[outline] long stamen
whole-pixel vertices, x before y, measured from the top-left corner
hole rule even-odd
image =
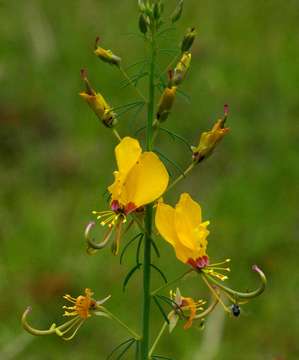
[[[215,267],[216,266],[225,264],[230,262],[232,260],[230,259],[225,259],[225,260],[220,262],[211,264],[206,267]]]
[[[202,274],[202,278],[210,290],[217,299],[219,302],[223,307],[226,312],[230,313],[230,311],[226,305],[224,303],[221,298],[221,297],[210,284],[206,278],[204,274]]]

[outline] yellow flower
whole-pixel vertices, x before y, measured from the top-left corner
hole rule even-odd
[[[225,275],[219,274],[216,270],[230,271],[228,268],[221,268],[217,267],[223,263],[209,265],[209,259],[206,252],[207,248],[207,236],[210,234],[206,227],[209,225],[209,221],[202,222],[201,206],[193,200],[189,194],[185,193],[180,195],[180,199],[175,208],[162,202],[158,203],[156,212],[155,221],[156,227],[163,238],[173,246],[177,257],[179,260],[190,265],[196,270],[206,272],[223,280],[227,278]],[[228,262],[228,259],[223,262],[224,263]]]
[[[198,147],[192,147],[194,161],[197,163],[201,161],[211,155],[216,146],[227,133],[230,129],[224,126],[225,122],[227,118],[227,113],[226,111],[224,117],[220,119],[216,122],[211,130],[207,132],[203,132],[200,137]]]
[[[177,323],[180,318],[186,320],[184,327],[185,330],[191,328],[193,321],[196,317],[198,311],[203,311],[203,306],[206,302],[202,300],[195,301],[192,297],[183,297],[181,294],[179,289],[177,287],[176,293],[170,290],[170,298],[174,306],[174,310],[168,315],[169,323],[169,333],[173,330]]]
[[[127,215],[158,199],[164,192],[168,186],[169,176],[167,171],[164,165],[156,154],[152,152],[143,152],[137,139],[129,137],[124,137],[115,149],[115,153],[118,169],[114,172],[115,180],[108,188],[111,195],[111,211],[93,212],[98,215],[98,219],[103,219],[101,225],[108,225],[111,230],[116,226],[117,234],[115,253],[118,252],[120,233],[120,228],[121,224],[126,222]]]
[[[84,82],[85,82],[86,90],[81,92],[79,95],[84,99],[97,116],[106,127],[113,127],[116,123],[116,115],[113,111],[109,104],[108,104],[104,98],[100,93],[96,93],[94,89],[91,86],[88,79],[86,70],[81,70],[81,75]]]
[[[157,114],[156,116],[158,121],[161,122],[165,121],[169,115],[175,99],[177,87],[176,86],[172,86],[170,87],[166,87],[164,91],[161,96],[158,106]]]

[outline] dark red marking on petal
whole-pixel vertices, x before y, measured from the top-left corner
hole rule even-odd
[[[130,214],[131,213],[137,209],[137,207],[133,202],[129,202],[125,207],[124,211],[126,215]]]

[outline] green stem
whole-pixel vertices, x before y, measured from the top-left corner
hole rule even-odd
[[[129,332],[133,337],[136,341],[139,341],[141,338],[142,337],[135,332],[135,331],[130,328],[116,316],[105,308],[104,311],[104,313],[108,315],[108,317],[112,319]]]
[[[182,174],[176,179],[171,183],[166,191],[167,192],[173,187],[180,181],[184,178],[185,178],[188,173],[194,168],[195,164],[196,163],[191,163],[188,167],[184,172],[183,174]]]
[[[178,277],[162,286],[153,291],[151,294],[153,296],[162,290],[174,284],[185,277],[187,275],[193,271],[193,269],[190,269],[188,270]]]
[[[149,359],[152,359],[152,356],[155,349],[163,334],[167,327],[167,323],[165,322],[164,322],[162,327],[160,331],[151,348],[149,354]]]
[[[153,207],[151,204],[146,206],[145,221],[145,238],[144,249],[143,272],[143,320],[142,329],[141,352],[141,360],[147,360],[149,351],[150,323],[150,314],[151,296],[150,292],[151,270],[151,244]],[[154,79],[155,75],[156,49],[154,34],[150,40],[150,46],[151,58],[149,72],[149,91],[148,112],[146,134],[146,147],[147,151],[152,151],[153,122],[154,119],[155,93]]]

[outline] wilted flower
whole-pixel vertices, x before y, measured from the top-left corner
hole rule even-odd
[[[170,87],[166,87],[162,94],[160,99],[159,101],[158,108],[156,116],[156,119],[160,122],[162,122],[166,120],[169,115],[175,99],[177,87],[176,86],[172,86]]]
[[[207,236],[210,234],[206,227],[209,225],[209,221],[202,222],[201,208],[199,204],[193,200],[189,194],[185,193],[180,195],[180,199],[175,208],[162,202],[158,202],[155,220],[156,226],[162,237],[174,247],[178,259],[183,262],[190,265],[198,271],[202,271],[223,280],[224,280],[228,277],[217,272],[218,270],[229,271],[229,268],[224,268],[219,266],[230,261],[228,259],[223,262],[215,264],[210,264],[206,251],[207,247]]]
[[[172,290],[170,293],[170,298],[173,304],[173,311],[170,312],[168,316],[169,322],[169,332],[173,332],[172,331],[176,326],[179,319],[185,319],[186,321],[184,328],[185,330],[191,328],[193,321],[196,317],[198,311],[203,311],[203,306],[206,302],[202,300],[195,301],[192,297],[183,297],[179,291],[178,287],[175,294]]]
[[[164,165],[156,154],[149,151],[143,153],[139,143],[136,139],[129,137],[124,137],[115,149],[115,154],[118,167],[118,170],[114,172],[115,180],[113,184],[108,187],[111,197],[111,210],[108,211],[94,212],[101,221],[102,226],[108,225],[109,229],[108,234],[112,233],[113,227],[117,229],[117,235],[116,240],[115,253],[118,253],[120,234],[121,236],[121,226],[126,220],[128,215],[159,198],[163,194],[167,187],[169,179],[168,173]]]
[[[36,329],[29,325],[27,321],[27,317],[32,308],[27,308],[22,317],[22,324],[25,329],[30,333],[34,335],[44,335],[55,334],[61,337],[65,340],[71,340],[76,334],[79,329],[86,320],[93,315],[104,316],[109,317],[109,314],[105,314],[105,309],[102,305],[111,297],[109,296],[99,301],[92,299],[93,293],[90,289],[86,288],[85,291],[85,295],[81,295],[75,298],[69,295],[65,295],[64,298],[68,301],[74,305],[70,306],[63,306],[64,311],[64,316],[74,318],[58,326],[57,327],[55,323],[51,325],[49,329],[45,330],[40,330]]]
[[[103,61],[112,65],[120,66],[121,60],[121,58],[117,56],[110,50],[105,49],[99,46],[99,37],[97,37],[96,40],[94,54],[98,57]]]
[[[111,128],[116,124],[116,115],[111,108],[104,98],[100,93],[96,93],[94,89],[92,88],[88,79],[86,70],[81,69],[81,75],[86,87],[86,90],[81,92],[79,95],[85,100],[97,116],[105,126]]]
[[[221,140],[228,132],[229,128],[225,127],[225,123],[227,118],[227,104],[225,107],[224,117],[220,119],[216,122],[211,130],[207,132],[203,132],[200,137],[199,143],[196,147],[192,147],[193,155],[194,162],[198,163],[211,155],[217,145]]]

